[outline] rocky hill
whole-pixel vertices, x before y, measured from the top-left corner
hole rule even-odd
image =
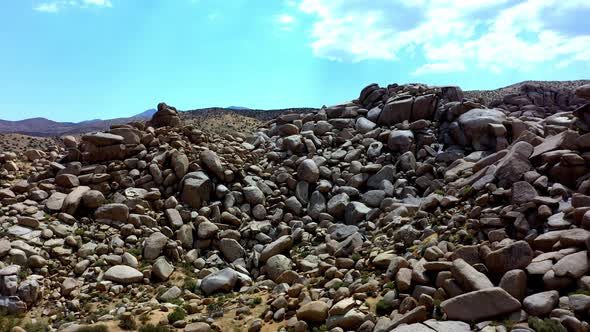
[[[480,99],[484,104],[488,105],[494,102],[503,101],[505,97],[509,95],[518,94],[524,86],[532,86],[541,87],[544,92],[553,93],[560,91],[573,91],[578,87],[586,84],[590,84],[590,80],[575,80],[571,81],[525,81],[501,88],[493,90],[473,90],[464,92],[465,97],[473,99]]]
[[[111,126],[108,131],[63,138],[63,145],[50,149],[0,153],[0,310],[0,330],[23,332],[15,325],[30,330],[88,331],[89,326],[97,330],[188,331],[589,331],[590,308],[590,84],[570,90],[527,84],[486,105],[467,97],[459,87],[434,87],[418,84],[380,86],[372,83],[350,102],[301,113],[283,113],[268,121],[234,126],[226,132],[206,131],[173,107],[161,103],[150,121]]]
[[[90,132],[107,130],[112,125],[124,124],[135,121],[144,121],[151,118],[155,111],[149,110],[131,117],[110,119],[106,120],[90,120],[77,123],[65,122],[58,122],[42,118],[36,118],[14,121],[0,120],[0,134],[19,134],[31,136],[44,137],[82,134]]]
[[[63,122],[52,121],[44,118],[36,118],[14,121],[0,120],[0,134],[14,133],[31,136],[43,137],[71,135],[77,135],[92,132],[107,130],[110,126],[124,124],[136,121],[144,121],[150,119],[156,111],[151,109],[131,117],[110,119],[106,120],[90,120],[77,123]],[[280,114],[287,113],[299,113],[310,112],[317,109],[307,108],[295,108],[272,110],[258,110],[232,106],[231,108],[206,108],[187,111],[182,113],[183,118],[203,119],[210,117],[223,117],[228,118],[228,114],[235,115],[239,118],[243,117],[247,117],[264,121],[270,120]]]

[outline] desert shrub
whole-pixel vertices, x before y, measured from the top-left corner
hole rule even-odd
[[[120,320],[119,325],[120,328],[126,330],[132,330],[136,329],[137,326],[135,321],[133,317],[129,317],[128,319]]]
[[[186,316],[186,311],[183,309],[179,307],[176,307],[173,312],[169,313],[167,317],[169,322],[171,324],[177,321],[183,320]]]
[[[159,325],[148,324],[141,326],[138,331],[141,332],[171,332],[170,328],[164,325]]]
[[[567,332],[567,329],[559,322],[555,320],[547,318],[543,320],[539,318],[535,317],[529,317],[528,323],[531,328],[537,332]]]
[[[391,304],[386,302],[382,299],[378,301],[376,305],[376,313],[380,315],[386,315],[390,314],[393,308],[392,308]]]
[[[43,322],[37,322],[33,323],[31,322],[24,325],[24,329],[28,332],[45,332],[49,331],[49,327],[47,323]]]
[[[196,293],[198,290],[197,284],[195,280],[191,278],[186,278],[184,284],[184,288],[192,292],[192,293]]]
[[[97,325],[95,326],[85,326],[77,329],[77,332],[108,332],[108,327],[105,325]]]
[[[8,315],[4,310],[0,310],[0,331],[9,331],[14,327],[19,326],[22,320],[22,318],[12,315]]]

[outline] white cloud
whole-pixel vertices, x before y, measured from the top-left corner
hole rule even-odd
[[[411,75],[422,75],[428,73],[448,73],[464,71],[466,69],[464,64],[459,62],[454,63],[428,63],[423,65],[414,71]]]
[[[295,18],[294,17],[287,14],[280,14],[282,15],[278,15],[275,17],[275,21],[281,24],[287,25],[295,22]]]
[[[51,13],[56,13],[64,9],[71,7],[83,8],[98,7],[112,7],[112,3],[111,0],[53,0],[55,1],[40,2],[33,6],[33,10],[42,12]]]
[[[287,31],[292,31],[295,23],[296,23],[296,19],[292,16],[287,14],[282,14],[278,15],[275,15],[273,21],[278,25],[280,30]]]
[[[41,3],[37,5],[32,8],[36,11],[52,13],[56,13],[59,9],[58,8],[57,3]]]
[[[83,3],[92,5],[108,7],[112,7],[112,4],[110,0],[83,0]]]
[[[462,70],[472,65],[495,71],[510,69],[530,70],[539,64],[553,61],[565,66],[577,61],[590,61],[590,29],[574,22],[579,22],[590,14],[590,2],[581,0],[562,1],[558,0],[481,0],[477,1],[451,0],[310,0],[302,0],[298,7],[303,12],[315,18],[311,31],[311,47],[315,56],[338,61],[358,62],[369,59],[392,60],[415,55],[425,58],[425,63],[413,71],[414,75]]]

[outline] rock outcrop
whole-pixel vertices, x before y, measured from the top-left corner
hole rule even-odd
[[[160,323],[190,330],[228,329],[219,318],[229,311],[239,330],[258,331],[272,320],[280,330],[306,331],[324,325],[332,331],[469,331],[469,323],[483,331],[506,330],[489,322],[515,322],[514,332],[549,324],[573,331],[589,330],[590,288],[590,146],[587,85],[570,92],[552,92],[527,84],[518,93],[488,104],[465,98],[461,88],[414,84],[380,87],[373,83],[362,90],[358,99],[312,112],[281,114],[250,135],[206,134],[181,120],[176,109],[161,103],[150,122],[114,126],[106,132],[83,135],[79,141],[68,137],[66,146],[54,152],[32,151],[22,155],[1,153],[0,224],[0,307],[11,313],[23,313],[38,305],[55,328],[68,328],[65,317],[87,323],[86,305],[100,301],[99,307],[105,309],[97,320],[128,319],[155,311],[182,307],[189,319],[170,315]]]

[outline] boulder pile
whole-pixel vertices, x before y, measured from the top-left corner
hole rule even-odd
[[[379,86],[373,83],[362,90],[358,99],[311,113],[280,115],[250,135],[208,135],[181,121],[176,109],[161,102],[151,122],[113,126],[109,131],[68,138],[60,155],[26,153],[30,166],[26,180],[14,175],[16,154],[0,153],[0,233],[0,307],[16,314],[39,308],[55,329],[75,329],[79,325],[144,316],[160,311],[181,310],[189,316],[168,315],[156,322],[187,331],[228,330],[227,316],[237,330],[260,331],[266,324],[282,331],[548,331],[589,331],[590,308],[590,85],[567,94],[550,94],[528,85],[520,93],[486,105],[465,98],[459,87],[432,87],[420,84]],[[100,314],[89,314],[88,307],[102,298]]]

